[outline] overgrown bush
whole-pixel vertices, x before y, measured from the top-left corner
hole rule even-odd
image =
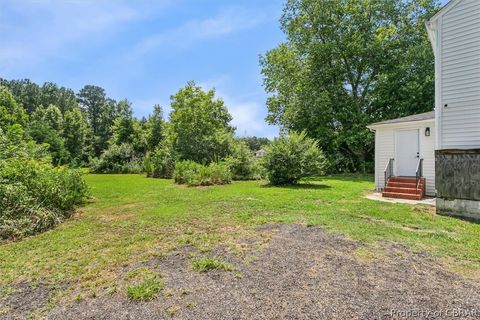
[[[295,133],[282,136],[274,140],[266,149],[266,153],[262,160],[262,163],[266,171],[267,177],[271,184],[275,185],[290,184],[296,183],[301,179],[305,177],[317,176],[324,174],[324,170],[326,163],[325,158],[316,141],[305,136],[307,135],[303,132],[299,134]]]
[[[237,141],[234,145],[232,155],[226,159],[226,163],[229,167],[232,174],[234,180],[249,180],[260,179],[260,167],[257,161],[254,157],[252,152],[248,146],[244,141]]]
[[[46,154],[46,147],[37,145],[30,141],[24,141],[23,132],[20,126],[12,126],[6,134],[0,128],[0,238],[16,239],[50,229],[70,215],[74,206],[82,202],[87,194],[87,186],[80,171],[61,167],[52,167],[50,158]]]
[[[124,144],[118,145],[113,144],[101,155],[99,159],[93,161],[92,168],[92,172],[97,173],[141,173],[143,170],[143,162],[142,158],[138,156],[131,144],[125,143]]]
[[[174,178],[176,184],[186,184],[190,186],[200,186],[229,184],[232,180],[232,176],[228,166],[224,163],[212,163],[209,165],[205,166],[192,161],[183,161],[175,163]]]
[[[174,158],[170,147],[165,145],[160,145],[152,152],[147,155],[144,162],[144,167],[147,177],[158,178],[167,178],[169,179],[173,177],[173,175],[175,164]]]

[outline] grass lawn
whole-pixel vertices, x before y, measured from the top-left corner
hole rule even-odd
[[[373,251],[358,253],[364,256],[374,254],[377,241],[390,241],[406,245],[413,250],[426,251],[440,258],[450,269],[476,277],[480,268],[480,224],[435,215],[431,208],[379,202],[364,199],[363,195],[373,189],[372,177],[349,176],[329,177],[294,187],[270,187],[261,182],[236,182],[231,185],[202,188],[191,188],[175,185],[170,180],[149,179],[139,175],[87,175],[86,179],[91,187],[92,199],[71,219],[51,231],[13,243],[0,244],[0,287],[7,288],[18,283],[47,283],[52,286],[68,284],[71,295],[80,297],[87,292],[95,295],[99,291],[114,292],[119,288],[128,288],[133,296],[142,290],[153,296],[162,284],[152,281],[157,275],[137,274],[124,276],[118,271],[156,256],[162,256],[174,249],[187,244],[193,245],[202,252],[207,252],[219,243],[227,244],[239,257],[243,255],[242,239],[254,239],[258,245],[268,242],[268,237],[264,237],[255,230],[259,225],[267,223],[300,223],[308,226],[319,225],[328,230],[371,245]]]

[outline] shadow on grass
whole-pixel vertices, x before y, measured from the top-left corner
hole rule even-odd
[[[263,188],[276,188],[289,189],[296,190],[309,189],[314,190],[329,189],[332,187],[324,184],[304,183],[298,183],[300,184],[295,184],[277,185],[267,184],[260,186]]]
[[[263,185],[260,187],[269,188],[275,188],[298,189],[315,189],[319,190],[324,189],[329,189],[332,187],[328,185],[321,182],[323,182],[332,180],[348,182],[374,182],[374,176],[366,174],[338,174],[336,175],[329,175],[316,177],[304,178],[297,184],[276,185],[268,184]]]
[[[308,183],[309,183],[313,181],[330,180],[335,180],[349,182],[374,182],[374,175],[364,174],[335,174],[333,175],[329,175],[316,177],[306,178],[301,181]]]

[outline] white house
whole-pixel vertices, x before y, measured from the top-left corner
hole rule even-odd
[[[480,148],[480,0],[452,0],[427,23],[427,29],[435,55],[436,93],[436,107],[437,138],[436,150]]]
[[[436,82],[435,111],[403,118],[373,124],[368,127],[375,132],[376,141],[375,162],[375,174],[376,188],[388,196],[408,198],[408,193],[420,197],[424,188],[427,195],[437,195],[437,212],[471,218],[480,219],[480,0],[452,0],[427,22],[427,29],[435,56],[435,72]]]
[[[257,158],[261,158],[265,156],[266,151],[263,149],[259,149],[261,150],[258,150],[254,152],[254,156]]]
[[[375,132],[375,184],[378,191],[385,192],[384,196],[412,199],[420,199],[425,194],[431,196],[435,196],[435,111],[420,114],[372,124],[368,127]],[[420,185],[417,193],[417,176],[424,178],[421,182],[425,190],[421,190]],[[387,190],[387,184],[392,177],[391,184]],[[402,177],[399,182],[395,181],[395,177]]]

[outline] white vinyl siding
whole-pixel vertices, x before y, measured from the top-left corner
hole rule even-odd
[[[394,134],[390,126],[385,128],[377,129],[375,136],[375,175],[376,189],[380,191],[383,189],[385,184],[384,173],[385,168],[390,158],[394,158]]]
[[[384,171],[390,158],[395,158],[395,138],[397,130],[415,129],[419,129],[420,157],[424,159],[423,168],[426,181],[426,194],[430,196],[436,196],[435,186],[435,123],[433,119],[431,121],[411,122],[383,125],[374,128],[375,132],[375,182],[377,191],[382,191],[384,187]],[[425,136],[425,129],[429,126],[431,135],[428,137]],[[396,173],[396,167],[394,164],[394,176]]]
[[[461,0],[450,9],[441,17],[440,44],[440,54],[437,58],[437,63],[440,63],[440,89],[441,93],[438,118],[440,134],[439,149],[457,149],[480,148],[480,0]]]

